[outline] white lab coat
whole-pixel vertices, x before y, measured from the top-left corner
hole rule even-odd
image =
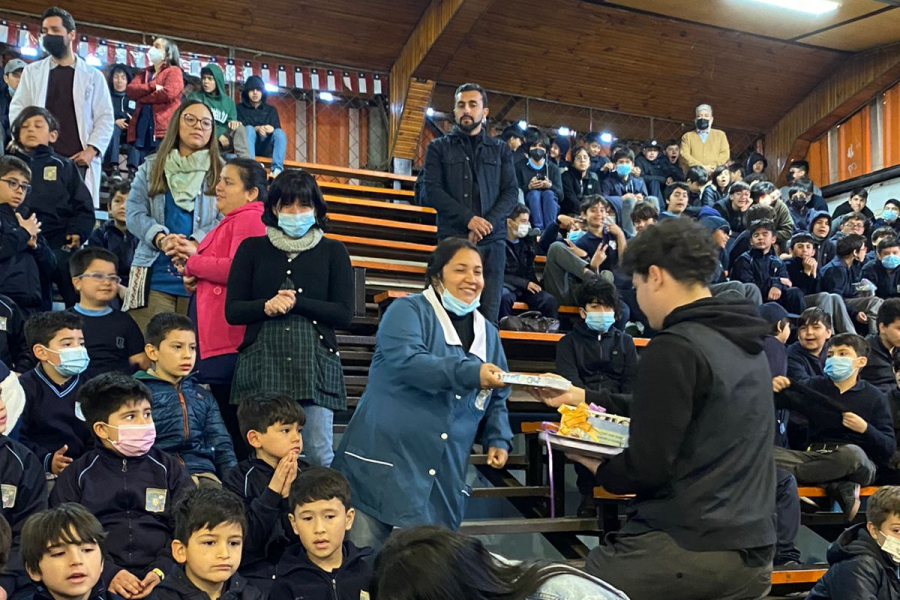
[[[92,195],[95,208],[99,208],[101,173],[101,162],[114,130],[114,114],[108,85],[101,71],[86,64],[84,60],[77,56],[74,66],[75,70],[73,95],[80,141],[84,147],[91,145],[99,151],[86,173],[85,182]],[[22,110],[29,106],[45,107],[49,74],[53,65],[52,58],[48,57],[28,65],[24,70],[18,87],[10,105],[10,121],[13,122]],[[69,124],[61,124],[64,128]]]

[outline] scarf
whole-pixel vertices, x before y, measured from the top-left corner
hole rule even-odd
[[[293,238],[288,236],[281,230],[275,227],[269,226],[267,229],[267,236],[270,242],[279,250],[287,253],[289,258],[292,259],[303,252],[313,248],[320,242],[323,237],[322,230],[314,226],[309,229],[306,234],[299,238]]]
[[[195,199],[202,192],[204,181],[210,166],[209,150],[199,150],[185,157],[181,156],[177,149],[173,149],[166,158],[164,170],[167,183],[175,204],[185,211],[192,212],[195,206]]]

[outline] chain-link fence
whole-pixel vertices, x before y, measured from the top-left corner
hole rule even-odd
[[[692,121],[679,121],[634,115],[619,112],[566,104],[489,91],[489,133],[498,134],[508,125],[522,123],[538,128],[549,137],[556,137],[561,129],[569,131],[570,144],[573,148],[583,135],[591,131],[609,133],[613,139],[624,141],[639,152],[641,143],[649,139],[655,139],[662,143],[667,140],[679,140],[683,133],[694,128]],[[441,84],[436,87],[432,103],[437,118],[427,125],[422,137],[424,142],[439,134],[439,130],[445,130],[452,119],[455,86]],[[728,136],[732,157],[735,161],[743,161],[756,147],[756,142],[762,138],[762,134],[724,128]],[[426,144],[422,142],[416,164],[422,165]]]

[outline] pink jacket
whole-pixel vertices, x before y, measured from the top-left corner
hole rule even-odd
[[[243,342],[246,326],[230,326],[225,319],[226,286],[232,261],[238,247],[246,238],[266,235],[266,226],[261,219],[264,207],[262,202],[252,202],[229,213],[201,242],[196,253],[187,260],[185,275],[197,278],[196,303],[197,308],[198,332],[201,359],[237,352],[237,347]]]

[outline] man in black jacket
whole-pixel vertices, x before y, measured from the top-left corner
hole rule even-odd
[[[639,235],[628,245],[621,268],[632,276],[639,303],[652,328],[658,331],[640,359],[630,414],[632,421],[629,446],[623,453],[604,462],[581,458],[577,459],[596,473],[597,484],[616,494],[636,494],[629,508],[629,519],[609,544],[592,550],[585,569],[627,593],[632,599],[751,598],[766,595],[776,539],[774,527],[775,468],[771,450],[774,433],[771,376],[763,349],[768,327],[751,305],[713,299],[707,284],[717,264],[718,251],[704,227],[685,219],[672,219],[654,226],[654,236]]]
[[[272,158],[271,173],[274,178],[283,170],[287,139],[280,123],[280,118],[276,109],[272,106],[267,104],[267,95],[263,80],[258,76],[251,76],[244,84],[241,96],[242,101],[237,107],[238,119],[246,131],[250,157],[262,156]]]
[[[488,114],[487,95],[482,86],[468,82],[456,90],[454,115],[457,124],[450,134],[435,139],[428,146],[425,167],[425,186],[427,203],[437,210],[438,238],[467,237],[479,246],[483,261],[485,285],[482,293],[480,311],[492,322],[497,323],[505,265],[506,219],[519,199],[515,170],[509,146],[488,136],[483,126]]]

